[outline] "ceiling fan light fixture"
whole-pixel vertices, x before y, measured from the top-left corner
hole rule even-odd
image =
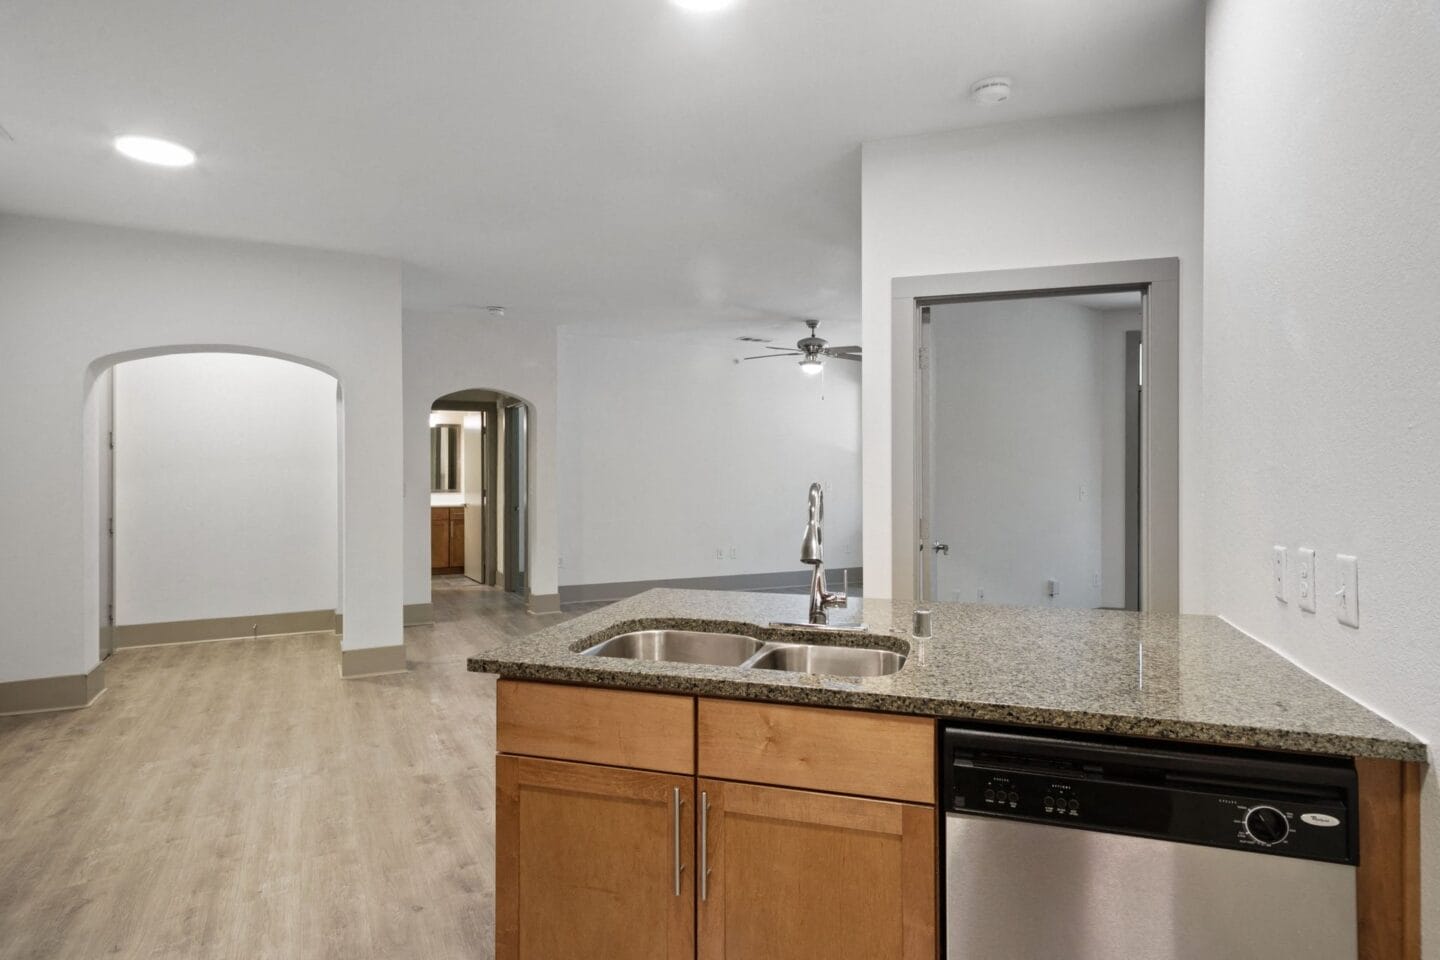
[[[818,356],[807,356],[799,362],[800,369],[808,375],[818,374],[823,368],[823,360]]]

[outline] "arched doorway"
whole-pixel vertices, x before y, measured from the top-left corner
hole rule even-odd
[[[528,595],[531,487],[530,404],[522,398],[488,388],[472,388],[444,394],[430,405],[431,577],[463,577],[470,581],[524,597]]]
[[[343,490],[341,385],[334,372],[299,358],[238,346],[153,348],[100,358],[90,366],[85,404],[87,517],[93,511],[94,590],[100,658],[128,646],[335,630],[342,599]]]

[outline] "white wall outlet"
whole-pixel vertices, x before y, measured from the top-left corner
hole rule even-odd
[[[1046,595],[1052,598],[1058,596],[1058,581],[1054,579],[1048,579],[1046,582]]]
[[[718,547],[718,545],[715,549],[715,560],[724,560],[725,555],[723,547]]]
[[[1287,548],[1276,544],[1272,549],[1272,578],[1273,592],[1276,599],[1282,602],[1286,602],[1286,592],[1285,588],[1287,568]]]
[[[1358,611],[1358,561],[1354,555],[1337,555],[1337,588],[1335,592],[1336,614],[1338,621],[1345,625],[1358,628],[1359,624]]]
[[[737,549],[732,546],[729,551],[729,559],[733,560],[737,559]]]
[[[983,602],[986,597],[986,593],[985,588],[981,587],[977,589],[977,601]],[[957,592],[957,601],[960,599]]]
[[[1300,610],[1314,613],[1316,609],[1316,587],[1315,574],[1316,570],[1315,561],[1316,554],[1314,549],[1301,547],[1297,551],[1297,600]]]

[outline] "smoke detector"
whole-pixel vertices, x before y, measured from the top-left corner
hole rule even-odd
[[[971,85],[970,92],[971,99],[982,105],[990,106],[1005,102],[1011,97],[1012,89],[1012,82],[1009,77],[1001,76],[984,78]]]
[[[490,305],[485,308],[487,313],[494,317],[500,318],[505,316],[506,312],[506,308],[498,305]]]

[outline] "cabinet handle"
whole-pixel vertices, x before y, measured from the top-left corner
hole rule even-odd
[[[710,806],[707,792],[702,791],[700,809],[700,864],[699,868],[700,884],[700,897],[702,902],[708,900],[708,878],[710,871],[708,864],[708,811]]]
[[[681,896],[681,876],[683,868],[681,850],[681,808],[683,804],[680,787],[674,787],[673,792],[673,827],[674,861],[673,879],[675,896]]]

